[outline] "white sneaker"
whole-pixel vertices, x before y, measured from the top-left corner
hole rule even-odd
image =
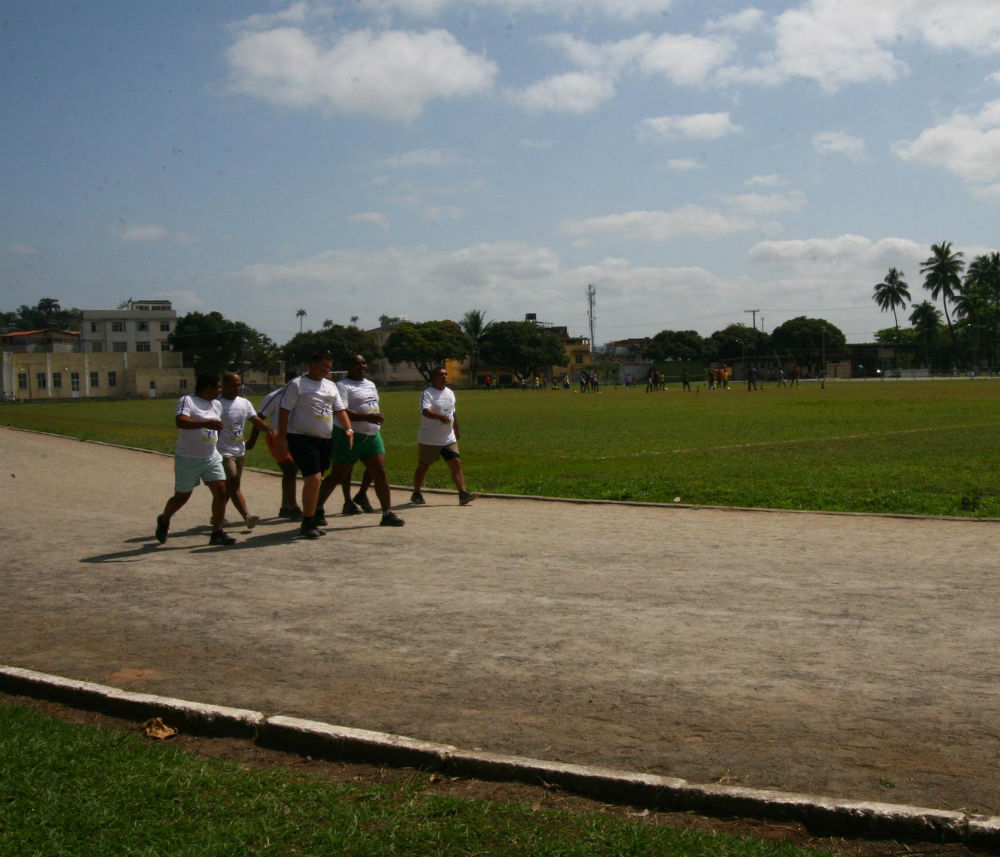
[[[247,530],[251,530],[255,528],[258,524],[260,519],[259,516],[254,515],[250,514],[245,519],[245,525]]]

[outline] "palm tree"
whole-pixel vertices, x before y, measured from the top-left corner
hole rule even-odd
[[[472,385],[476,387],[476,378],[481,344],[486,334],[493,325],[493,322],[486,322],[485,311],[474,309],[465,314],[460,323],[462,329],[472,342],[472,346],[469,355],[469,378]]]
[[[953,344],[955,343],[955,336],[948,310],[948,304],[961,289],[960,275],[964,267],[962,252],[951,250],[951,242],[943,242],[931,246],[932,255],[921,265],[921,271],[925,276],[924,288],[931,292],[932,298],[936,299],[941,296],[946,320]]]
[[[355,326],[356,327],[359,320],[359,316],[357,315],[351,315],[350,320],[351,326]]]
[[[334,324],[333,320],[329,318],[325,318],[322,324],[323,329],[327,329],[331,328]]]
[[[905,274],[892,266],[883,281],[875,286],[873,297],[883,313],[891,309],[894,315],[895,325],[898,333],[899,327],[897,309],[905,309],[907,301],[911,300],[911,296],[908,290],[908,284],[902,279]]]
[[[303,321],[307,314],[307,311],[303,308],[299,308],[296,313],[296,317],[300,320],[300,333],[302,333],[303,325]]]
[[[989,351],[990,363],[995,364],[997,326],[1000,319],[1000,253],[978,255],[968,266],[962,290],[956,301],[956,314],[968,320],[974,335],[974,345],[978,346],[980,334],[985,332]]]
[[[909,319],[914,328],[921,334],[925,347],[925,361],[930,367],[930,342],[935,338],[940,327],[940,321],[941,315],[934,305],[925,300],[918,304],[914,305]]]

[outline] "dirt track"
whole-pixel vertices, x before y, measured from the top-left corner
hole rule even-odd
[[[1000,621],[998,523],[572,503],[490,498],[459,508],[453,494],[429,494],[427,507],[408,507],[402,490],[395,495],[405,528],[379,528],[377,515],[330,519],[329,534],[315,543],[295,538],[296,526],[272,517],[250,534],[231,528],[239,543],[230,549],[208,547],[209,492],[202,488],[176,517],[167,545],[157,546],[151,530],[173,483],[171,458],[0,428],[0,532],[5,552],[0,587],[0,663],[182,698],[288,714],[507,753],[661,773],[682,778],[1000,814]],[[269,474],[247,473],[243,489],[253,510],[272,515],[278,506],[279,480]]]

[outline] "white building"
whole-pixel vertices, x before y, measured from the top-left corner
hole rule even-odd
[[[169,300],[134,300],[130,298],[114,310],[82,310],[80,337],[81,349],[86,353],[135,353],[171,351],[167,338],[177,323],[177,315]]]

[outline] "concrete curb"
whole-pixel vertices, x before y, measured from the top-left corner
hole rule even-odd
[[[436,770],[458,776],[560,787],[575,793],[613,802],[674,811],[693,811],[716,817],[734,816],[803,822],[814,833],[847,835],[868,838],[962,843],[993,850],[1000,849],[1000,818],[888,803],[839,801],[828,797],[737,787],[693,784],[681,779],[491,753],[462,750],[456,747],[387,733],[338,726],[310,720],[200,703],[147,694],[133,693],[108,686],[58,677],[30,670],[0,665],[0,691],[52,700],[133,719],[160,716],[194,734],[226,735],[250,739],[262,746],[305,753],[317,757]]]

